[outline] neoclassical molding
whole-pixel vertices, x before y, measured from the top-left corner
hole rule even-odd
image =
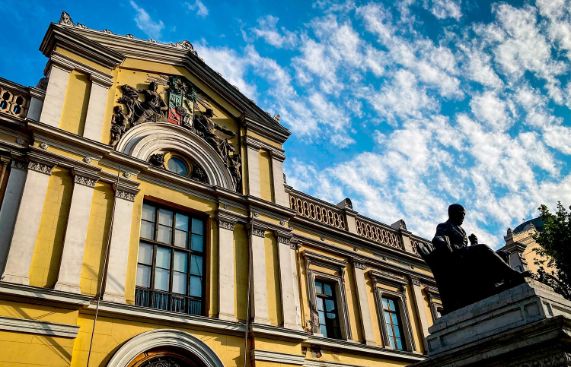
[[[92,82],[99,84],[108,89],[113,83],[112,76],[101,72],[81,63],[71,59],[55,51],[51,53],[50,62],[54,65],[68,71],[74,70],[78,70],[89,75]]]
[[[33,161],[29,161],[28,164],[28,169],[34,171],[48,175],[51,175],[52,170],[54,166],[46,163]]]
[[[54,336],[66,338],[76,338],[79,328],[78,326],[27,319],[22,319],[2,317],[0,315],[0,330],[5,331],[13,331],[23,333],[35,334],[39,335]]]
[[[11,164],[11,168],[14,169],[18,169],[23,170],[27,168],[27,162],[23,160],[17,159],[12,159]]]
[[[399,275],[394,273],[381,270],[372,270],[368,272],[368,274],[372,281],[375,285],[383,282],[392,284],[397,286],[402,289],[407,285],[407,281],[404,275]]]
[[[115,191],[115,195],[117,198],[129,201],[134,202],[134,200],[136,195],[137,194],[131,191],[128,191],[120,189],[118,189]]]
[[[218,218],[218,224],[220,228],[232,231],[234,230],[234,227],[236,223],[235,221],[230,221],[226,219]]]
[[[308,251],[303,251],[303,255],[308,265],[315,264],[326,267],[335,270],[345,271],[344,270],[348,264],[346,260],[342,260],[315,253]]]
[[[279,244],[281,244],[292,247],[291,246],[292,234],[289,232],[287,232],[276,230],[274,233],[276,237]]]
[[[151,349],[161,347],[173,347],[187,352],[201,361],[205,367],[224,367],[221,361],[212,349],[199,339],[186,332],[172,329],[160,329],[142,333],[130,339],[119,348],[108,363],[106,367],[126,367],[139,355]]]
[[[90,177],[88,176],[78,175],[74,175],[74,183],[85,186],[90,187],[94,187],[97,181],[97,178]]]
[[[366,267],[365,263],[357,260],[353,260],[353,266],[358,269],[364,270]]]
[[[268,150],[272,157],[281,161],[285,161],[285,155],[283,150],[272,146],[260,140],[250,136],[244,136],[244,143],[249,147]]]

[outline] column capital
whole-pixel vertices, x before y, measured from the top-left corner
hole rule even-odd
[[[13,159],[11,162],[11,168],[14,169],[18,169],[23,170],[27,168],[27,162],[23,160],[17,159]]]
[[[116,189],[115,192],[115,196],[118,198],[133,202],[137,193],[135,192],[128,191],[119,189]]]
[[[353,263],[353,265],[356,269],[365,270],[366,266],[365,263],[359,260],[355,260],[354,258]]]
[[[292,234],[290,232],[275,230],[274,233],[277,239],[278,243],[286,245],[291,247],[292,238]]]
[[[47,163],[34,161],[29,161],[28,164],[28,170],[30,170],[34,171],[48,175],[52,175],[51,174],[53,168],[53,165]]]
[[[74,181],[74,183],[81,185],[83,185],[89,187],[94,187],[98,179],[97,175],[94,173],[81,170],[73,169]]]
[[[254,225],[252,226],[252,230],[251,232],[253,236],[262,237],[262,239],[265,235],[265,228]]]

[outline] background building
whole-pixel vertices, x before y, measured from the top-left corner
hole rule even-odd
[[[289,366],[404,366],[424,358],[424,337],[441,307],[432,275],[414,249],[423,239],[410,233],[401,219],[391,226],[358,215],[348,199],[334,206],[286,186],[282,167],[285,156],[282,146],[290,132],[205,64],[187,42],[164,44],[85,28],[63,13],[59,24],[50,24],[40,49],[48,59],[44,78],[37,87],[28,88],[0,79],[0,273],[0,366],[73,366],[117,366]]]
[[[541,258],[537,252],[539,245],[535,240],[534,236],[543,229],[543,223],[540,217],[525,221],[513,229],[508,228],[507,233],[504,237],[505,242],[505,246],[499,250],[509,254],[509,262],[511,267],[519,271],[528,271],[537,275],[538,266],[535,261]]]

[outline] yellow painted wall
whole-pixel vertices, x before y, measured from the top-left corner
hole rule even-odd
[[[104,261],[105,252],[109,236],[109,230],[111,222],[114,193],[110,185],[98,182],[94,188],[90,217],[88,226],[86,242],[82,268],[81,273],[80,288],[82,293],[92,295],[96,294],[100,285],[99,277],[102,272]]]
[[[39,232],[35,244],[30,271],[30,285],[42,287],[53,287],[57,280],[69,210],[73,188],[73,179],[68,171],[56,167],[52,171],[49,181],[47,193],[43,206],[44,209],[42,215]]]
[[[280,284],[279,283],[280,275],[277,244],[277,241],[271,233],[266,232],[264,239],[265,254],[266,260],[266,276],[267,286],[268,314],[271,325],[281,325],[283,322],[283,318],[281,304]]]
[[[57,367],[66,367],[70,366],[72,355],[72,351],[74,344],[74,340],[65,338],[30,334],[5,331],[0,331],[0,343],[2,352],[0,354],[0,367],[17,367],[34,366]]]
[[[61,120],[59,127],[64,130],[81,135],[83,133],[88,106],[91,87],[91,82],[89,76],[74,69],[70,74],[68,85],[64,102]]]
[[[259,175],[260,183],[260,195],[262,199],[269,201],[273,201],[273,184],[271,166],[271,158],[270,153],[264,150],[260,150],[259,158],[259,162],[260,176]]]

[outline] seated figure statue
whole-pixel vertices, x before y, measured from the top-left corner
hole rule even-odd
[[[475,234],[470,234],[469,239],[461,226],[465,216],[465,209],[460,204],[451,204],[448,209],[449,218],[446,222],[438,224],[435,236],[432,241],[432,246],[428,245],[419,246],[419,252],[431,269],[437,283],[444,308],[443,312],[447,313],[483,299],[524,282],[524,275],[514,270],[497,254],[489,247],[483,244],[479,244]]]

